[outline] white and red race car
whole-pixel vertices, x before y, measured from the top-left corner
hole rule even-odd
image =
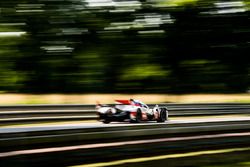
[[[151,121],[164,122],[169,119],[168,118],[168,111],[166,107],[159,107],[157,104],[154,108],[150,109],[147,105],[142,102],[138,100],[131,99],[129,100],[115,100],[116,104],[117,105],[111,106],[97,104],[96,108],[97,110],[97,115],[99,116],[99,120],[104,123],[129,121],[133,123],[145,121]]]

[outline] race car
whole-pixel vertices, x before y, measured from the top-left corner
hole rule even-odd
[[[112,122],[119,122],[128,121],[132,123],[138,123],[144,121],[151,121],[164,122],[169,119],[168,118],[168,112],[167,107],[159,107],[157,104],[154,108],[150,109],[147,105],[142,102],[138,100],[131,99],[129,100],[115,100],[116,104],[114,106],[102,105],[98,103],[96,107],[99,120],[100,121],[106,124]]]

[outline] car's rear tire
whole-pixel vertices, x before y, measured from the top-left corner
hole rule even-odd
[[[102,122],[105,124],[109,124],[111,122],[108,120],[103,120]]]
[[[165,122],[168,118],[168,112],[166,108],[160,108],[159,115],[159,119],[158,117],[157,122]]]

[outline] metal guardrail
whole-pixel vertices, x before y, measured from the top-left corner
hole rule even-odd
[[[55,109],[53,110],[60,109],[84,109],[94,109],[95,107],[95,105],[91,104],[50,104],[41,104],[39,105],[0,105],[0,111],[4,111],[21,110],[33,110],[37,109],[50,110]],[[215,107],[245,107],[250,108],[250,103],[161,103],[157,105],[163,105],[172,108],[182,108],[201,107],[208,107],[206,106]],[[157,104],[148,104],[149,107],[152,107]],[[106,104],[109,105],[115,105],[113,104]]]
[[[0,106],[0,123],[4,124],[17,123],[40,122],[63,121],[72,121],[93,120],[97,119],[95,105],[84,105],[78,104],[74,105],[70,105],[64,104],[66,105],[27,105],[5,106]],[[240,114],[250,114],[250,104],[226,103],[214,103],[206,104],[208,103],[200,104],[182,104],[167,103],[158,105],[162,106],[167,106],[169,113],[169,117],[192,116],[198,116],[217,115]],[[156,104],[150,104],[149,107],[152,107]]]

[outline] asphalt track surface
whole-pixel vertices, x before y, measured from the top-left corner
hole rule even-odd
[[[217,116],[197,117],[199,118],[192,117],[186,118],[182,117],[171,119],[167,121],[164,123],[156,123],[155,121],[151,121],[142,123],[137,123],[117,122],[113,122],[109,124],[104,124],[100,122],[88,122],[78,123],[80,122],[74,123],[59,123],[51,125],[45,125],[47,124],[41,125],[32,124],[30,125],[18,126],[4,127],[0,128],[0,134],[3,133],[15,133],[28,132],[43,131],[60,130],[81,129],[99,128],[118,127],[125,127],[136,126],[155,125],[159,125],[184,124],[197,123],[216,122],[241,121],[250,121],[250,115],[234,115],[232,116]]]
[[[157,123],[153,121],[140,123],[115,122],[108,124],[104,124],[100,122],[82,122],[62,123],[64,122],[49,124],[29,124],[20,126],[0,127],[0,135],[7,136],[7,138],[0,138],[0,140],[8,140],[9,135],[18,134],[12,138],[15,140],[17,139],[17,144],[25,144],[29,139],[28,134],[33,134],[32,140],[39,136],[39,132],[48,132],[49,141],[46,145],[46,140],[42,141],[38,140],[39,146],[24,147],[7,149],[0,152],[0,166],[9,166],[13,167],[26,166],[70,166],[86,164],[91,164],[97,167],[99,162],[114,162],[113,164],[119,164],[130,163],[136,159],[142,157],[149,157],[157,159],[163,155],[162,163],[154,166],[164,166],[166,157],[176,155],[187,152],[194,152],[190,155],[204,154],[208,154],[207,150],[211,150],[218,149],[222,153],[224,149],[234,152],[238,148],[242,148],[237,151],[247,151],[244,155],[249,155],[250,139],[250,132],[249,127],[250,115],[243,115],[212,116],[200,117],[182,117],[170,118],[170,120],[164,123]],[[58,145],[50,144],[49,140],[54,140],[58,143],[64,135],[64,130],[76,135],[77,142],[73,141],[75,137],[70,137],[68,141]],[[92,141],[85,141],[85,137],[77,136],[77,133],[90,134],[96,139]],[[177,131],[184,131],[188,130],[195,131],[195,133],[184,133],[181,135],[166,134],[169,129],[171,133]],[[148,162],[142,166],[152,166],[151,160],[146,158],[141,161],[135,162],[134,166],[140,166],[141,162]],[[49,134],[54,131],[60,131],[60,134]],[[19,138],[25,138],[24,142],[18,142]],[[237,126],[244,129],[232,129]],[[201,131],[209,127],[210,131]],[[148,136],[144,134],[149,132],[153,133]],[[223,130],[223,127],[227,127],[227,131]],[[111,163],[105,166],[113,166]],[[106,132],[107,138],[104,140]],[[126,135],[126,138],[120,135]],[[186,159],[192,159],[192,156]],[[217,153],[212,151],[211,154]],[[116,137],[115,141],[112,137]],[[173,162],[173,158],[170,158]],[[212,132],[213,130],[217,133]]]

